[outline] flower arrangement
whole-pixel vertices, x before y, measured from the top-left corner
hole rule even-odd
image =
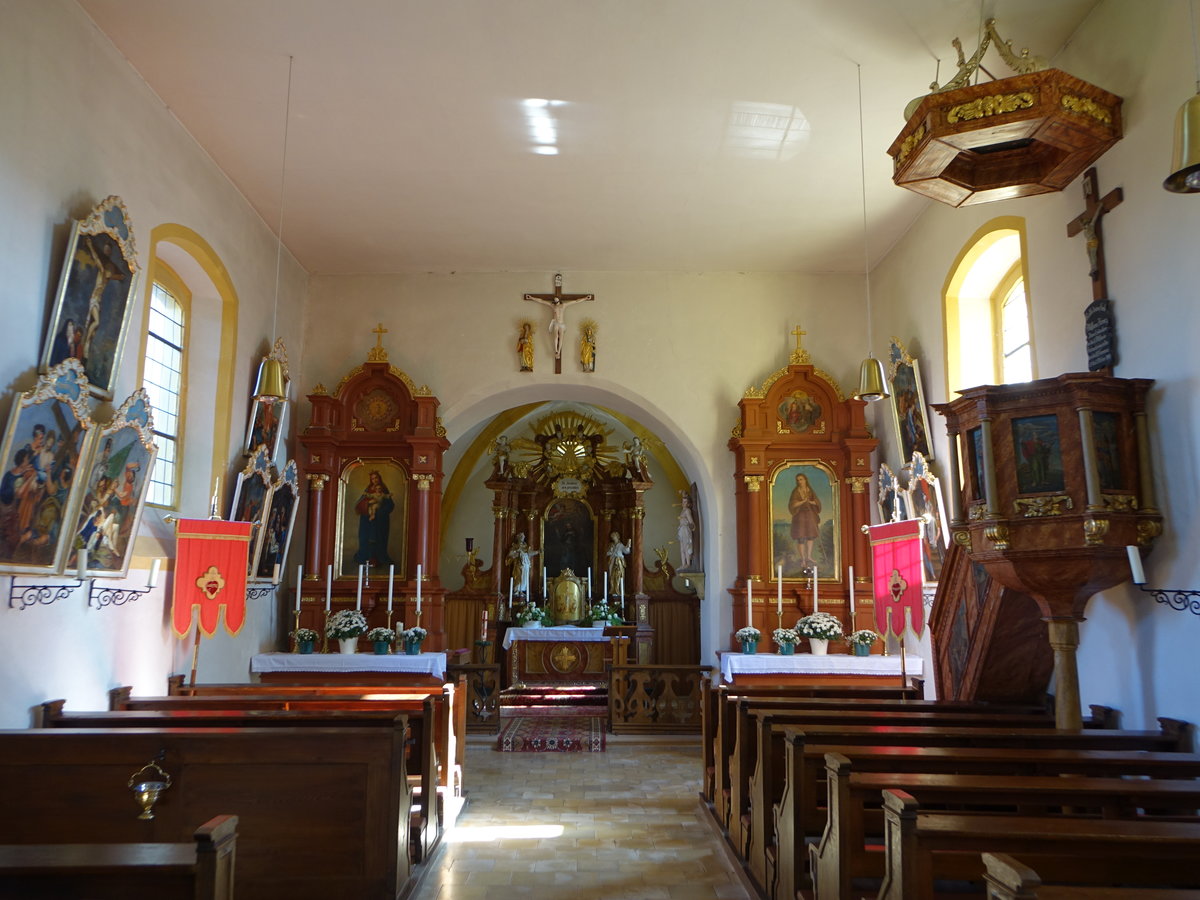
[[[586,616],[593,622],[601,621],[616,624],[620,622],[620,616],[616,609],[611,607],[605,602],[601,602],[592,606]]]
[[[427,636],[427,630],[420,626],[415,626],[405,630],[402,635],[405,642],[412,642],[421,643]]]
[[[331,639],[341,639],[356,638],[367,632],[367,622],[363,613],[356,609],[344,609],[335,613],[329,618],[325,629],[327,637]]]
[[[299,628],[292,635],[297,643],[316,642],[319,638],[319,634],[316,630],[308,628]]]
[[[376,627],[367,632],[366,637],[368,641],[372,643],[383,642],[390,644],[394,643],[397,637],[396,632],[391,629],[382,627]]]
[[[773,640],[778,645],[795,645],[799,639],[799,635],[792,629],[778,628],[773,631]]]
[[[745,642],[758,642],[761,638],[761,632],[756,628],[752,626],[747,626],[740,629],[735,633],[735,637],[740,641]]]
[[[531,622],[536,621],[542,623],[545,614],[534,604],[530,603],[522,607],[515,613],[514,618],[519,626],[524,626]]]
[[[853,645],[859,645],[868,646],[879,640],[880,635],[869,629],[861,629],[853,632],[846,638],[846,642]]]
[[[827,640],[836,640],[842,637],[843,631],[840,621],[833,614],[822,612],[817,612],[800,618],[794,629],[799,635],[810,639]]]

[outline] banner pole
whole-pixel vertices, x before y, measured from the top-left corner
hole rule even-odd
[[[198,657],[202,633],[197,610],[196,613],[194,646],[192,656],[192,662],[190,674],[190,686],[195,687],[196,681],[198,662]]]

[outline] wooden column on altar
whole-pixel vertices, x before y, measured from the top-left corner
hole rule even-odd
[[[357,598],[359,565],[366,565],[367,582],[363,590],[363,607],[372,626],[386,626],[389,571],[394,567],[392,623],[416,624],[416,566],[422,566],[422,612],[419,623],[429,631],[426,650],[443,650],[442,588],[438,574],[443,455],[449,445],[437,415],[439,402],[426,386],[416,386],[409,376],[389,364],[380,326],[365,363],[351,370],[332,393],[319,384],[308,397],[312,407],[311,421],[300,434],[301,464],[308,481],[308,530],[305,568],[309,578],[324,583],[328,566],[332,566],[334,609],[354,604]]]
[[[865,402],[846,397],[832,377],[811,364],[809,353],[800,347],[800,329],[788,366],[769,377],[761,388],[750,388],[739,403],[740,418],[728,445],[735,454],[738,577],[730,589],[734,631],[750,623],[764,633],[764,647],[770,647],[770,634],[780,624],[790,628],[800,616],[813,612],[812,571],[816,569],[819,609],[838,615],[847,631],[854,629],[848,610],[848,566],[862,577],[870,574],[870,550],[860,526],[871,523],[866,489],[871,473],[871,454],[878,442],[868,433],[864,418]],[[783,613],[778,614],[776,576],[783,566]],[[858,594],[860,616],[869,617],[869,595]],[[753,609],[747,622],[747,582],[753,586]],[[738,645],[731,633],[730,648]]]

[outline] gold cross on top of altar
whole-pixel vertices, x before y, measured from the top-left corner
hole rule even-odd
[[[380,322],[375,329],[371,332],[377,335],[377,343],[368,353],[368,362],[388,362],[387,350],[382,347],[382,336],[389,332]]]
[[[810,357],[808,351],[801,348],[801,338],[807,334],[798,324],[795,329],[790,332],[796,339],[796,346],[791,355],[790,363],[794,365],[810,364]]]

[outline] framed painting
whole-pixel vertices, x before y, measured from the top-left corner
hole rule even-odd
[[[799,579],[805,577],[805,570],[815,566],[819,577],[837,580],[841,571],[840,544],[840,487],[833,468],[825,461],[809,460],[805,461],[787,461],[778,466],[771,476],[769,522],[773,556],[769,571],[774,572],[782,565],[784,578]]]
[[[83,500],[76,516],[72,542],[64,563],[66,571],[78,570],[81,550],[87,550],[85,572],[90,577],[123,577],[127,574],[157,451],[154,441],[151,407],[147,393],[140,387],[119,408],[112,421],[98,430],[86,471],[86,481],[81,485]]]
[[[407,519],[406,505],[408,473],[398,461],[392,458],[356,458],[345,467],[339,479],[339,508],[336,539],[335,570],[338,577],[356,577],[359,566],[365,564],[371,574],[387,575],[389,566],[394,565],[396,577],[405,577],[405,543]]]
[[[288,409],[289,401],[269,401],[254,398],[251,408],[244,447],[244,456],[251,456],[259,447],[265,447],[272,462],[278,461],[283,455],[285,428],[285,420]]]
[[[921,535],[924,570],[923,574],[925,582],[935,582],[939,580],[950,538],[944,503],[939,481],[932,473],[923,455],[915,451],[911,460],[912,473],[906,494],[910,517],[921,521]]]
[[[556,498],[548,505],[544,515],[542,529],[542,555],[540,564],[545,567],[551,578],[557,577],[568,569],[581,578],[585,578],[587,574],[596,563],[595,522],[590,507],[582,500],[574,498]]]
[[[0,446],[0,458],[4,468],[0,483],[0,573],[59,574],[70,543],[71,527],[86,482],[79,477],[81,464],[86,465],[96,430],[88,409],[89,385],[80,360],[71,357],[40,377],[33,390],[17,395]]]
[[[877,496],[876,500],[880,523],[896,522],[908,518],[904,492],[901,490],[898,478],[887,464],[883,463],[880,467],[877,478]]]
[[[252,523],[249,545],[252,551],[258,545],[270,507],[272,484],[271,460],[265,447],[258,447],[244,469],[238,474],[230,516],[230,520]],[[251,551],[248,566],[248,574],[252,574],[254,555]]]
[[[900,456],[906,465],[914,452],[919,452],[928,460],[934,459],[928,435],[928,423],[918,361],[909,355],[897,338],[892,337],[890,350],[891,410]]]
[[[1065,477],[1057,415],[1046,414],[1012,419],[1011,423],[1014,457],[1016,461],[1017,492],[1021,494],[1053,492],[1065,491]]]
[[[82,363],[92,394],[110,401],[130,318],[138,269],[135,244],[126,209],[118,197],[110,196],[96,206],[85,220],[75,223],[72,229],[53,307],[39,371],[46,372],[65,359],[74,358]]]
[[[251,581],[278,583],[286,571],[286,564],[298,503],[299,494],[297,465],[294,460],[288,460],[282,475],[272,484],[265,522],[251,556]]]

